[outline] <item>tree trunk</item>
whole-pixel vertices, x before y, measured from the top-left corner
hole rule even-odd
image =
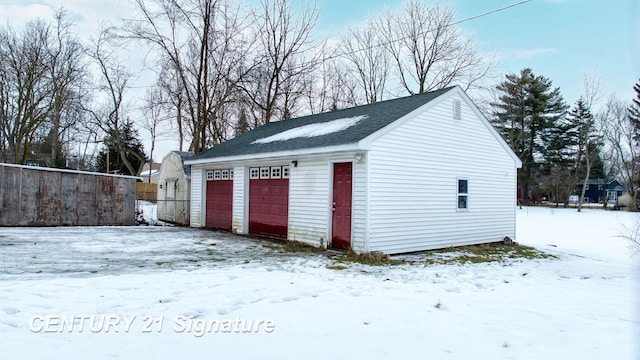
[[[582,202],[587,188],[590,175],[591,165],[590,158],[588,150],[587,149],[586,156],[586,166],[587,166],[585,178],[584,178],[582,190],[581,195],[578,201],[578,207],[577,211],[581,213],[582,206]]]

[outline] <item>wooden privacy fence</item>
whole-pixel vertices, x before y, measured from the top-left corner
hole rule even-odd
[[[157,184],[154,183],[138,182],[136,184],[136,195],[137,199],[141,200],[145,200],[155,202],[157,201]]]
[[[87,172],[5,164],[0,163],[0,226],[60,226],[135,225],[135,183],[137,178],[129,176],[121,176]]]

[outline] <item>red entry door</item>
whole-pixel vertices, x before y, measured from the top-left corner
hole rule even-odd
[[[232,230],[232,214],[233,192],[233,180],[216,180],[214,181],[207,181],[206,198],[206,227],[225,230]]]
[[[347,249],[351,249],[351,226],[352,222],[351,218],[352,210],[352,163],[334,163],[333,179],[332,230],[332,247],[336,248]]]

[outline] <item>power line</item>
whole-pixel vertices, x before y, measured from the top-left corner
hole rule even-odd
[[[532,0],[522,0],[522,1],[491,10],[481,14],[468,17],[446,25],[446,27],[449,27],[473,20],[490,15],[491,14],[503,11],[526,3]],[[409,38],[409,36],[405,36],[407,37],[402,37],[383,42],[366,47],[357,49],[350,51],[338,53],[334,55],[322,58],[323,61],[340,57],[347,55],[354,54],[361,51],[370,50],[379,47],[389,45],[396,42]],[[435,30],[426,30],[426,31],[415,34],[419,36],[425,35]]]
[[[452,25],[457,25],[461,23],[476,19],[482,17],[489,15],[493,13],[500,12],[516,6],[518,6],[531,1],[532,0],[525,0],[515,3],[496,9],[474,16],[469,17],[453,23]]]
[[[347,51],[338,52],[333,55],[323,57],[319,60],[322,62],[329,60],[364,51],[373,49],[379,47],[389,45],[408,38],[410,36],[406,36],[389,40],[390,41],[383,42],[366,47]],[[533,0],[524,0],[514,3],[479,14],[462,19],[449,24],[445,27],[449,27],[457,25],[493,14],[507,10],[514,7],[519,6],[532,1]],[[136,89],[143,88],[149,88],[156,85],[143,85],[141,86],[131,86],[130,88]],[[425,35],[435,30],[428,30],[417,34],[418,36]],[[296,70],[296,67],[292,68]]]

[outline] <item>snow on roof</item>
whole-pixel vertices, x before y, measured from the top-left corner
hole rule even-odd
[[[141,171],[140,176],[148,176],[150,172],[149,170],[144,170],[146,171]],[[152,176],[158,174],[159,170],[155,170],[155,169],[151,171],[151,174]]]
[[[342,131],[347,129],[350,127],[355,125],[362,120],[368,118],[368,115],[361,115],[347,118],[342,118],[322,123],[316,123],[302,126],[295,128],[263,138],[253,141],[252,144],[262,144],[280,141],[284,141],[296,138],[307,137],[314,137],[326,135]]]

